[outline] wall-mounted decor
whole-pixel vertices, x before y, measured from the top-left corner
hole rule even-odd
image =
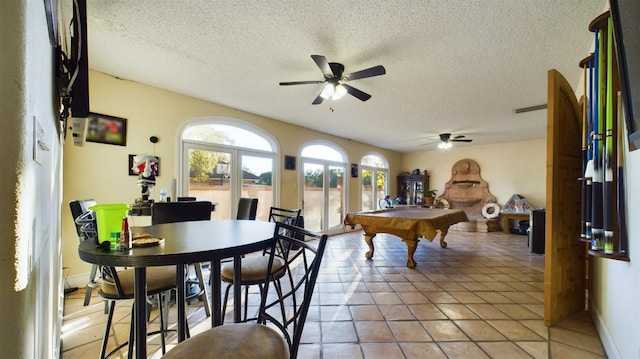
[[[296,168],[296,158],[295,156],[291,156],[285,155],[284,160],[284,166],[285,170],[295,170]]]
[[[144,170],[144,168],[138,169],[138,171],[134,171],[134,157],[137,156],[133,154],[129,154],[128,157],[128,166],[129,176],[138,176],[141,170]],[[155,170],[155,176],[158,177],[159,175],[159,157],[155,156],[153,156],[157,161],[154,168]]]
[[[355,164],[351,164],[351,177],[356,178],[358,177],[358,165],[354,163]]]
[[[90,113],[87,122],[87,130],[86,141],[115,145],[126,146],[126,136],[127,132],[126,119],[112,116],[95,113]]]

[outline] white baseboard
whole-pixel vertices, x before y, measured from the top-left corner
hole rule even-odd
[[[89,280],[89,272],[85,273],[77,274],[76,275],[70,276],[65,279],[66,280],[65,284],[65,288],[84,288],[86,287]]]
[[[614,341],[607,327],[606,326],[602,317],[596,306],[592,302],[590,307],[595,328],[598,333],[606,355],[610,359],[621,359],[622,357],[618,351]]]

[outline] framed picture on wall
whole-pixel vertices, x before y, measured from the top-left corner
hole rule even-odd
[[[296,158],[295,156],[291,156],[285,155],[284,158],[284,166],[285,170],[295,170],[296,168]]]
[[[355,164],[351,164],[351,177],[356,178],[358,177],[358,165],[354,163]]]
[[[133,154],[129,154],[128,157],[128,170],[129,176],[137,176],[140,174],[135,172],[133,168],[134,164],[134,157],[137,156]],[[160,164],[159,166],[160,158],[157,156],[153,156],[157,158],[156,167],[157,167],[156,172],[156,177],[160,177]]]
[[[127,124],[127,119],[96,113],[90,113],[87,122],[87,128],[86,141],[114,145],[126,146]]]

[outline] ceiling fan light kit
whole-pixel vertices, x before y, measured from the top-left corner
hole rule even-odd
[[[339,100],[347,94],[347,90],[343,85],[339,84],[334,85],[330,83],[326,85],[324,89],[320,95],[323,99]]]
[[[468,142],[466,143],[472,142],[472,139],[466,138],[466,136],[464,135],[457,135],[452,137],[451,133],[441,133],[440,135],[439,133],[440,142],[438,145],[438,149],[446,150],[452,147],[452,142]]]
[[[305,81],[283,82],[278,83],[282,86],[326,83],[325,87],[312,103],[314,105],[322,103],[324,99],[338,100],[348,93],[362,101],[366,101],[371,98],[371,95],[364,92],[344,83],[344,82],[382,75],[386,73],[385,68],[381,65],[376,66],[348,74],[343,74],[345,68],[341,63],[328,62],[324,56],[320,55],[311,55],[311,57],[322,72],[324,77],[324,81]]]
[[[444,150],[448,149],[452,147],[452,145],[451,143],[447,141],[448,142],[442,142],[438,144],[438,148]]]

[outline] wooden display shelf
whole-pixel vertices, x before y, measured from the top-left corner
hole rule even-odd
[[[610,254],[606,254],[604,253],[599,251],[589,250],[588,252],[590,256],[604,258],[623,261],[630,262],[630,258],[626,255],[625,255],[618,253]]]

